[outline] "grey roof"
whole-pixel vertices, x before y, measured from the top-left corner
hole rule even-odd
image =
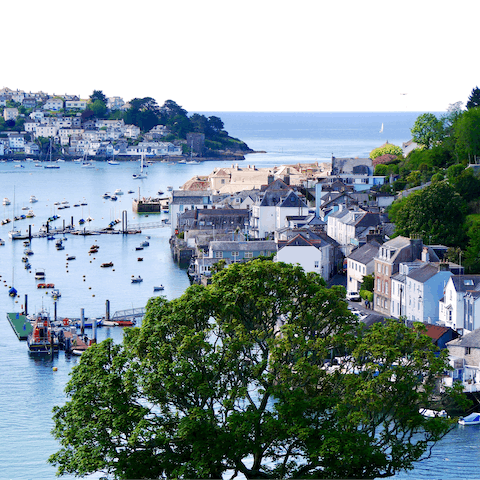
[[[438,268],[430,264],[426,264],[421,267],[413,270],[407,274],[408,277],[420,283],[424,283],[434,276],[438,273]]]
[[[477,329],[463,336],[451,341],[446,344],[447,346],[458,347],[463,347],[480,348],[480,329]]]
[[[461,292],[474,291],[480,289],[480,275],[455,275],[451,277],[454,284],[455,289],[457,292]]]
[[[380,245],[377,241],[373,240],[367,243],[360,247],[354,250],[348,257],[350,259],[358,262],[363,264],[367,264],[373,260],[378,253],[378,248],[379,250]]]
[[[229,250],[244,251],[254,251],[258,250],[271,251],[277,251],[277,245],[275,241],[265,240],[266,241],[260,240],[258,241],[214,241],[210,242],[210,247],[214,250],[220,250],[225,251]]]
[[[293,207],[306,208],[307,206],[304,201],[297,196],[292,190],[283,201],[278,205],[281,207]]]

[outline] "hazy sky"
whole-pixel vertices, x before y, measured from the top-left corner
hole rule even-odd
[[[443,111],[452,103],[467,100],[473,88],[480,83],[479,39],[476,24],[480,9],[479,0],[459,0],[452,2],[437,0],[290,0],[140,0],[125,2],[106,0],[23,0],[2,5],[2,86],[30,91],[77,94],[86,99],[95,90],[102,90],[106,96],[120,96],[126,101],[136,97],[154,97],[160,105],[171,98],[188,111]]]

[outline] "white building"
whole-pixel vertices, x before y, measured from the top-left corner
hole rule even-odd
[[[48,98],[43,107],[44,110],[53,111],[59,111],[63,109],[64,107],[64,103],[63,99],[59,98]]]
[[[18,116],[19,113],[17,108],[4,108],[3,117],[4,115],[4,120],[7,121],[11,120],[15,121]]]
[[[352,252],[347,258],[347,292],[359,292],[361,285],[363,282],[363,277],[374,273],[375,263],[375,258],[378,254],[378,251],[381,244],[374,240],[372,240]]]
[[[81,110],[85,110],[87,106],[87,101],[85,100],[69,100],[65,101],[65,110],[75,110],[73,109]]]

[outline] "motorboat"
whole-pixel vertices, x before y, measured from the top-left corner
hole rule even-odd
[[[43,269],[36,269],[35,274],[35,279],[38,280],[44,280],[45,278],[45,270]]]
[[[173,187],[171,186],[167,186],[167,191],[173,191]]]
[[[10,205],[11,203],[11,202],[6,196],[3,200],[3,205],[6,206]]]
[[[469,415],[465,417],[460,418],[458,422],[461,425],[467,426],[470,425],[475,425],[480,424],[480,413],[479,413],[474,412]]]
[[[121,189],[117,189],[114,191],[114,195],[124,195],[124,193]]]
[[[102,263],[100,266],[100,267],[105,268],[112,267],[114,266],[113,262],[105,262],[107,263]]]
[[[38,202],[38,201],[35,196],[36,195],[31,195],[29,201],[30,203],[34,203]]]
[[[30,353],[53,353],[54,351],[58,351],[58,345],[54,340],[49,314],[43,309],[36,317],[32,325],[33,329],[27,338],[27,345]]]
[[[149,242],[146,240],[142,242],[141,242],[140,246],[143,247],[147,247],[149,246]]]
[[[53,289],[51,292],[51,296],[55,299],[61,297],[61,294],[59,290],[57,289]]]
[[[164,286],[162,285],[158,285],[160,286],[155,286],[153,287],[153,291],[160,291],[164,290]]]
[[[27,218],[31,218],[35,217],[35,215],[32,209],[30,209],[27,214],[26,216]]]
[[[4,240],[0,238],[0,246],[4,246],[5,245],[5,241]]]
[[[116,195],[114,195],[109,199],[112,201],[116,201],[118,199]]]
[[[131,279],[131,283],[139,283],[143,282],[143,280],[139,275],[138,277],[134,277]]]
[[[109,160],[108,163],[110,165],[118,165],[121,164],[117,161],[113,160]]]
[[[66,257],[67,262],[68,261],[77,259],[76,258],[76,256],[70,255]]]
[[[426,417],[433,418],[438,417],[447,418],[448,416],[446,411],[444,410],[439,411],[430,409],[422,408],[418,410],[420,414]]]
[[[134,192],[133,190],[130,190],[126,193],[131,194],[135,193]]]
[[[106,192],[103,196],[104,199],[108,199],[111,198],[110,192]]]

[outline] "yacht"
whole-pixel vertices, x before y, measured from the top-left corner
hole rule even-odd
[[[114,195],[123,195],[124,193],[121,189],[117,189],[114,191]]]
[[[10,200],[6,197],[3,200],[3,205],[6,206],[11,204]]]
[[[31,195],[30,198],[29,202],[32,203],[36,203],[38,201],[35,196],[36,195]]]

